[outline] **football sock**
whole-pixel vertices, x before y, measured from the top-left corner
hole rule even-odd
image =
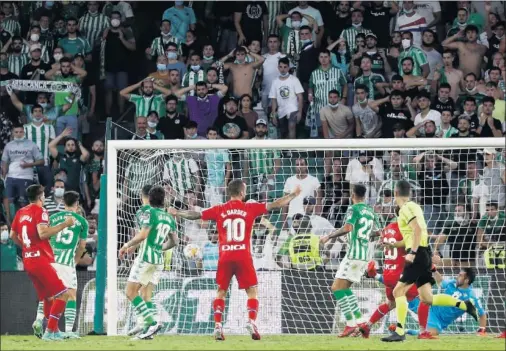
[[[256,320],[259,306],[259,302],[258,299],[248,299],[247,302],[247,307],[249,319],[254,321]]]
[[[53,301],[52,301],[45,299],[43,302],[43,316],[47,319],[49,319],[50,312],[53,304]]]
[[[358,301],[356,297],[351,290],[352,289],[346,289],[347,298],[349,306],[357,324],[362,323],[362,314],[358,305]]]
[[[146,304],[140,296],[136,296],[131,302],[134,307],[135,312],[138,316],[142,316],[146,325],[152,325],[156,323],[153,318],[152,315],[151,311],[147,306]]]
[[[157,312],[155,304],[151,301],[145,301],[146,305],[151,312],[152,314],[153,319],[156,321],[157,319]]]
[[[403,296],[395,298],[396,306],[397,324],[396,333],[402,336],[403,335],[405,334],[404,327],[407,316],[408,310],[408,304],[406,296]]]
[[[44,311],[44,302],[39,300],[37,308],[36,320],[43,320],[45,316]]]
[[[373,325],[374,324],[384,317],[390,310],[388,303],[384,303],[377,308],[370,318],[369,323],[369,325]]]
[[[72,332],[76,316],[76,301],[74,300],[68,300],[66,305],[65,316],[65,331],[68,332]]]
[[[341,313],[343,313],[346,319],[346,324],[349,326],[354,326],[353,315],[350,306],[348,302],[348,298],[346,294],[345,290],[336,290],[333,294],[335,298],[340,309]]]
[[[55,299],[52,304],[47,326],[47,329],[52,332],[58,332],[58,323],[61,316],[65,309],[66,303],[66,301],[59,299]]]
[[[443,294],[438,294],[433,296],[433,300],[432,305],[435,306],[456,307],[464,311],[467,311],[467,306],[461,301],[449,295]]]
[[[427,325],[429,310],[430,306],[420,302],[418,309],[418,313],[419,324],[422,330],[425,330]]]
[[[224,299],[220,299],[216,298],[213,303],[214,317],[215,323],[221,323],[222,321],[222,315],[224,311],[225,307],[225,303]]]

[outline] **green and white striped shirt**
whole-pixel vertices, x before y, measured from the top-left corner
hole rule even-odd
[[[378,94],[378,90],[375,86],[376,83],[385,82],[385,78],[380,74],[373,73],[371,72],[372,73],[368,76],[363,75],[356,78],[354,84],[354,88],[356,88],[358,84],[359,85],[364,85],[368,87],[369,91],[369,99],[375,100],[376,99]]]
[[[182,87],[188,87],[195,84],[200,81],[206,81],[207,77],[203,69],[200,69],[200,70],[196,72],[191,70],[184,74],[182,82]],[[190,90],[192,91],[188,92],[188,96],[194,96],[195,94],[195,90]]]
[[[345,39],[349,46],[352,53],[355,51],[356,47],[355,41],[357,34],[362,33],[365,35],[372,33],[371,30],[362,27],[358,29],[354,28],[356,27],[351,26],[343,30],[340,36],[340,38],[341,38]]]
[[[328,95],[331,90],[335,89],[342,95],[343,88],[348,83],[345,76],[340,69],[331,66],[325,71],[321,66],[312,72],[309,81],[309,88],[313,89],[314,102],[313,107],[314,111],[318,111],[328,104]]]
[[[157,57],[161,55],[164,56],[165,54],[165,49],[167,44],[171,42],[178,45],[177,46],[178,54],[181,55],[182,53],[181,41],[177,38],[171,35],[163,38],[162,36],[154,38],[151,44],[151,57]]]
[[[33,141],[39,149],[44,159],[45,165],[49,165],[49,152],[48,145],[51,140],[55,138],[55,132],[54,127],[50,124],[46,124],[44,123],[37,127],[34,123],[24,125],[26,139]]]
[[[13,36],[19,36],[21,33],[21,28],[19,22],[11,18],[6,18],[2,23],[4,30],[5,30],[11,34]]]
[[[411,74],[415,76],[422,76],[422,66],[428,63],[427,58],[424,52],[420,49],[413,46],[407,50],[403,51],[399,54],[398,61],[398,70],[400,75],[403,76],[402,65],[402,60],[407,57],[411,57],[414,61],[414,65],[413,70]]]
[[[81,32],[86,38],[92,48],[100,43],[100,39],[103,33],[106,28],[110,27],[110,19],[106,16],[99,13],[92,15],[88,13],[79,19],[79,28]]]
[[[158,160],[151,159],[137,158],[131,158],[126,168],[125,175],[126,186],[130,195],[138,198],[143,186],[147,184],[153,184],[157,183],[161,181],[161,176],[158,166]]]
[[[191,159],[187,159],[183,157],[179,157],[175,158],[173,157],[167,161],[166,165],[166,169],[164,173],[164,179],[168,179],[173,190],[175,190],[178,198],[182,198],[187,190],[195,190],[195,183],[194,179],[197,175],[199,170],[198,166],[195,160]]]
[[[41,60],[46,63],[50,62],[49,61],[49,51],[46,45],[42,45],[41,43]],[[31,57],[29,49],[30,49],[30,44],[29,44],[25,42],[22,47],[22,49],[21,53],[24,54],[28,55],[31,59]]]
[[[26,54],[20,54],[18,55],[10,54],[8,58],[8,68],[10,72],[15,74],[18,76],[20,76],[21,71],[24,66],[28,63],[30,59],[28,55]]]
[[[253,176],[264,175],[268,176],[274,174],[275,160],[280,159],[280,154],[278,150],[266,149],[249,149],[245,154],[248,160],[250,173]],[[256,140],[258,138],[252,138]],[[264,138],[266,140],[270,138]]]
[[[144,95],[130,94],[130,97],[129,101],[135,104],[136,110],[136,117],[142,116],[147,117],[150,111],[154,110],[158,112],[159,116],[165,116],[165,103],[163,95],[156,95],[154,94],[148,97]]]

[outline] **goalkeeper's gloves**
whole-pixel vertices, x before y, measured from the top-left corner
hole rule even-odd
[[[486,328],[484,327],[479,327],[477,331],[477,336],[486,336]]]

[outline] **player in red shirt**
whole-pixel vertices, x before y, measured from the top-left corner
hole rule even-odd
[[[369,262],[366,275],[370,278],[376,278],[382,282],[385,286],[388,301],[380,305],[370,318],[368,322],[363,324],[358,327],[364,338],[369,337],[371,327],[395,307],[395,299],[393,295],[393,291],[404,269],[406,252],[404,248],[403,238],[400,232],[397,221],[386,226],[383,231],[380,242],[384,249],[384,255],[383,276],[378,275],[373,261]],[[420,327],[424,331],[427,322],[429,306],[420,302],[417,307]],[[407,297],[409,303],[413,301],[419,294],[415,285],[408,291]]]
[[[64,339],[58,328],[58,321],[64,310],[69,294],[65,286],[58,276],[52,265],[54,261],[54,255],[48,239],[66,228],[74,225],[75,221],[73,217],[68,217],[64,223],[53,227],[49,227],[49,217],[47,211],[42,207],[44,202],[44,187],[40,185],[30,185],[26,191],[30,204],[20,209],[16,214],[12,223],[10,237],[17,245],[21,247],[24,267],[36,290],[39,300],[44,302],[44,315],[48,320],[47,329],[43,337],[41,329],[35,334],[45,340],[59,340]]]
[[[255,323],[259,305],[257,297],[257,277],[251,254],[251,233],[256,218],[274,209],[278,209],[286,206],[301,193],[301,188],[297,186],[292,193],[270,203],[247,203],[243,202],[246,196],[246,184],[241,180],[236,179],[229,182],[227,190],[231,200],[226,203],[203,210],[202,213],[192,211],[179,211],[172,208],[168,210],[172,215],[191,220],[216,220],[219,239],[219,256],[216,277],[218,288],[216,298],[213,303],[215,326],[214,336],[216,340],[224,340],[222,321],[222,314],[225,309],[225,298],[231,279],[235,275],[240,289],[245,289],[248,297],[247,305],[249,320],[247,324],[247,328],[251,335],[253,340],[260,340],[260,335]]]

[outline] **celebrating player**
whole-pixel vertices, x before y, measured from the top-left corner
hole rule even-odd
[[[352,199],[353,205],[349,207],[343,227],[320,239],[323,244],[333,238],[348,234],[348,249],[345,257],[341,263],[332,286],[333,295],[336,299],[341,311],[344,313],[346,320],[346,327],[338,337],[345,337],[357,335],[357,326],[364,329],[366,325],[363,321],[356,297],[353,293],[350,288],[353,283],[359,283],[368,262],[368,247],[371,235],[379,226],[378,219],[372,207],[365,204],[364,201],[367,189],[364,185],[358,184],[354,184],[352,192]]]
[[[231,279],[235,275],[240,289],[245,289],[248,297],[247,305],[249,320],[247,324],[247,328],[251,335],[253,340],[260,340],[260,335],[255,323],[259,305],[257,297],[257,278],[251,255],[251,250],[250,246],[252,229],[256,217],[260,216],[271,210],[281,208],[287,205],[300,194],[302,188],[296,187],[293,192],[271,203],[243,203],[246,194],[247,186],[242,180],[235,179],[230,182],[227,189],[230,199],[227,203],[215,206],[205,210],[201,213],[194,211],[181,211],[171,208],[169,213],[190,220],[212,220],[217,222],[217,226],[219,238],[219,256],[216,277],[218,288],[217,294],[213,304],[215,324],[214,336],[216,340],[224,340],[222,321],[222,315],[225,308],[225,298]]]
[[[396,305],[397,321],[397,327],[395,332],[389,336],[380,340],[387,342],[397,342],[405,340],[405,332],[404,327],[408,308],[407,295],[412,285],[416,284],[421,301],[427,305],[440,306],[456,307],[470,314],[476,320],[478,320],[476,309],[470,300],[462,301],[452,296],[444,294],[432,295],[432,288],[433,279],[431,270],[432,266],[431,253],[428,243],[428,236],[427,227],[421,207],[417,204],[409,200],[411,192],[411,186],[409,182],[404,180],[397,181],[394,192],[395,200],[400,209],[398,219],[399,228],[407,249],[406,262],[402,275],[394,289],[393,293]]]
[[[52,215],[49,220],[50,226],[55,226],[64,222],[67,217],[75,217],[75,225],[64,229],[50,239],[51,246],[54,252],[55,262],[53,265],[58,275],[68,289],[69,297],[65,311],[65,331],[64,338],[79,338],[78,333],[73,333],[73,328],[76,316],[76,294],[77,286],[76,263],[85,251],[86,240],[88,233],[88,224],[87,220],[77,213],[79,208],[79,194],[74,191],[68,191],[63,195],[64,211]],[[38,308],[37,317],[33,325],[33,330],[41,334],[43,318],[44,318],[42,301],[40,301]]]
[[[36,290],[39,300],[44,302],[44,315],[48,320],[47,329],[41,339],[50,341],[64,339],[58,328],[58,321],[65,309],[66,302],[71,296],[67,288],[59,277],[54,267],[54,255],[48,239],[69,227],[75,225],[75,217],[71,216],[66,217],[63,222],[53,227],[48,226],[49,217],[47,211],[42,207],[44,202],[44,187],[38,184],[29,186],[26,191],[30,204],[20,209],[17,213],[12,223],[11,238],[18,246],[22,247],[22,254],[24,267]]]
[[[472,268],[464,268],[458,275],[456,279],[450,280],[445,280],[438,271],[434,272],[434,277],[439,286],[443,289],[443,294],[456,297],[465,300],[472,300],[477,309],[479,317],[479,327],[477,334],[481,336],[486,335],[486,327],[487,319],[486,314],[472,289],[472,285],[476,276],[476,271]],[[465,314],[462,309],[455,307],[447,307],[431,306],[429,313],[427,325],[426,339],[436,339],[439,334],[458,318]]]
[[[384,247],[384,255],[383,276],[378,277],[374,265],[374,261],[369,262],[367,269],[367,276],[371,278],[375,278],[381,281],[385,286],[388,302],[381,304],[366,323],[359,328],[359,329],[365,339],[369,337],[371,327],[382,318],[390,311],[395,308],[395,299],[393,295],[393,290],[399,280],[405,265],[405,261],[404,257],[406,254],[403,239],[398,227],[398,223],[394,222],[389,224],[384,230],[381,239],[381,243]],[[418,295],[418,289],[414,285],[408,290],[407,297],[409,304],[409,309],[418,314],[419,322],[422,332],[425,328],[429,310],[429,306],[414,300]]]
[[[141,287],[146,287],[149,294],[145,294],[151,299],[151,294],[159,279],[159,274],[163,267],[164,261],[163,252],[177,245],[178,240],[177,237],[175,220],[171,215],[164,211],[165,195],[165,191],[163,187],[159,186],[153,186],[149,192],[149,207],[145,203],[142,209],[144,211],[139,214],[141,229],[131,240],[123,245],[119,252],[119,257],[122,258],[124,254],[133,250],[140,244],[140,251],[137,256],[131,269],[126,288],[126,293],[127,297],[131,302],[137,316],[142,316],[144,322],[145,328],[142,333],[137,336],[136,339],[149,339],[160,330],[162,326],[155,320],[152,308],[152,305],[148,305],[139,294]]]

